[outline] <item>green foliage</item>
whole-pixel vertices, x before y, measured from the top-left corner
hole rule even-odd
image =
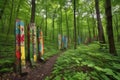
[[[56,54],[60,51],[56,48],[56,44],[52,42],[47,40],[48,41],[43,42],[45,43],[44,46],[45,44],[44,48],[44,52],[45,51],[43,56],[46,60],[47,59],[55,54]]]
[[[119,60],[119,56],[113,56],[109,54],[107,49],[100,49],[100,45],[96,43],[93,43],[87,46],[83,45],[79,46],[76,50],[69,50],[65,52],[63,53],[65,54],[61,54],[61,55],[58,59],[55,65],[54,64],[54,69],[51,76],[46,78],[48,79],[47,80],[53,79],[58,80],[64,79],[67,80],[92,80],[90,79],[97,80],[108,80],[112,79],[119,80],[120,78],[120,71],[119,73],[120,68],[119,65],[120,67]],[[102,51],[104,50],[105,52]]]
[[[15,52],[14,53],[15,47],[14,43],[13,45],[14,41],[14,37],[12,36],[7,36],[10,38],[6,40],[5,41],[6,37],[4,34],[0,34],[1,39],[0,40],[0,73],[10,72],[13,71],[13,66],[15,58],[14,56],[16,55],[14,54]]]

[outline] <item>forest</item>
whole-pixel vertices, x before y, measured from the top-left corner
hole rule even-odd
[[[0,0],[0,80],[120,80],[120,0]]]

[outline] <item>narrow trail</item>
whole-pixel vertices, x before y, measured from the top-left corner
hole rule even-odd
[[[5,74],[2,76],[0,76],[0,80],[45,80],[45,79],[48,75],[49,77],[53,69],[55,63],[57,59],[64,51],[61,51],[51,57],[47,60],[44,62],[38,62],[34,68],[27,67],[27,69],[26,67],[27,74],[25,74],[19,75],[15,73],[11,73]]]
[[[52,71],[57,58],[58,58],[59,54],[57,54],[49,58],[46,62],[41,65],[38,65],[36,69],[29,71],[31,72],[27,75],[26,79],[27,77],[27,80],[32,80],[30,79],[35,80],[44,80],[46,76],[49,76],[50,75]]]
[[[44,63],[40,63],[40,62],[37,64],[35,68],[31,69],[28,70],[28,74],[26,76],[20,77],[19,76],[19,80],[45,80],[45,77],[50,75],[53,69],[55,63],[60,54],[64,52],[60,52],[51,57]],[[16,79],[15,78],[15,80],[16,80]]]

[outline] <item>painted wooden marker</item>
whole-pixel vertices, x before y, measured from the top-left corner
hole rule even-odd
[[[21,50],[20,48],[21,52],[21,62],[22,68],[24,68],[26,63],[25,62],[25,41],[24,28],[24,24],[21,20],[20,22],[20,46]]]
[[[29,37],[30,41],[29,39],[30,43],[30,54],[29,52],[30,56],[30,60],[32,64],[34,62],[33,59],[33,53],[32,49],[33,51],[32,42],[32,33],[33,31],[32,26],[33,25],[29,24],[29,29],[30,29],[29,33]]]
[[[37,51],[36,45],[37,47],[36,41],[37,43],[36,36],[36,30],[35,23],[31,23],[30,26],[30,51],[31,61],[32,63],[37,62],[37,53],[36,55]]]
[[[33,42],[33,52],[34,62],[38,61],[37,60],[37,53],[36,55],[37,51],[37,49],[36,45],[37,47],[36,41],[37,43],[36,36],[37,38],[36,33],[37,33],[36,30],[35,23],[32,24],[33,28],[32,38]]]
[[[68,41],[67,36],[64,36],[64,49],[67,49],[68,43]]]
[[[17,61],[16,59],[17,65],[17,72],[21,73],[25,71],[23,70],[25,67],[25,44],[24,31],[24,23],[22,21],[18,20],[16,20],[16,57]]]
[[[16,71],[17,73],[21,73],[21,58],[20,45],[20,20],[17,19],[16,22],[15,32],[16,42],[16,54],[15,52],[16,56]]]
[[[44,47],[43,36],[43,32],[40,30],[38,30],[38,49],[39,57],[41,58],[43,56],[44,52]]]
[[[62,44],[61,39],[61,34],[58,34],[58,48],[60,51],[61,47],[61,42]]]

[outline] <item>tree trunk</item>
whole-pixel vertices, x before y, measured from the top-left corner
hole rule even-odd
[[[115,15],[116,20],[115,23],[117,35],[117,40],[119,43],[119,20],[117,15]]]
[[[98,33],[99,41],[102,45],[103,44],[105,43],[104,33],[102,24],[100,16],[99,5],[99,0],[95,0],[95,6],[97,18]]]
[[[53,16],[53,42],[54,40],[54,14]]]
[[[32,38],[33,33],[30,33],[31,27],[32,26],[35,26],[33,25],[35,21],[35,0],[32,0],[31,5],[32,3],[31,11],[31,15],[30,24],[27,29],[28,29],[28,40],[29,38],[28,43],[28,61],[30,64],[31,67],[32,65],[32,61],[30,59],[30,54],[31,54],[35,54],[34,53],[34,51],[33,52],[33,53],[31,53],[31,48],[30,46],[31,42],[31,38],[33,41],[33,36]],[[35,50],[34,49],[34,48],[32,44],[33,49],[32,50]],[[32,31],[34,31],[33,29]],[[35,28],[36,27],[34,27],[34,28]],[[34,43],[34,45],[35,45],[35,44]]]
[[[47,5],[46,6],[46,21],[45,32],[45,41],[47,37],[47,16],[48,18],[47,13]],[[47,1],[45,2],[47,3]]]
[[[113,55],[117,55],[114,42],[114,37],[113,32],[112,21],[112,17],[111,4],[111,0],[106,0],[105,5],[106,6],[105,9],[106,18],[107,24],[107,30],[108,34],[109,48],[109,52]]]
[[[74,49],[78,48],[77,47],[77,43],[76,34],[76,13],[75,15],[76,11],[76,0],[74,0]]]
[[[93,28],[92,32],[93,30],[93,37],[95,37],[97,35],[95,31],[96,31],[96,19],[95,21],[94,16],[93,12],[94,14],[94,9],[92,8],[90,8],[90,10],[92,18],[93,25],[92,30]]]
[[[68,23],[68,19],[67,10],[65,10],[66,22],[66,28],[67,32],[68,42],[69,44],[69,30]]]
[[[91,32],[89,23],[89,19],[87,18],[88,30],[89,34],[88,41],[89,44],[91,41]]]
[[[79,17],[78,15],[77,20],[77,26],[78,32],[78,36],[80,36],[80,29],[79,25],[80,27]]]
[[[30,22],[33,23],[35,22],[35,0],[32,0],[32,7],[31,14],[31,18]]]
[[[61,35],[63,35],[62,26],[62,6],[60,12],[61,10],[61,18],[60,23],[61,21],[60,25],[61,23],[60,29]]]

